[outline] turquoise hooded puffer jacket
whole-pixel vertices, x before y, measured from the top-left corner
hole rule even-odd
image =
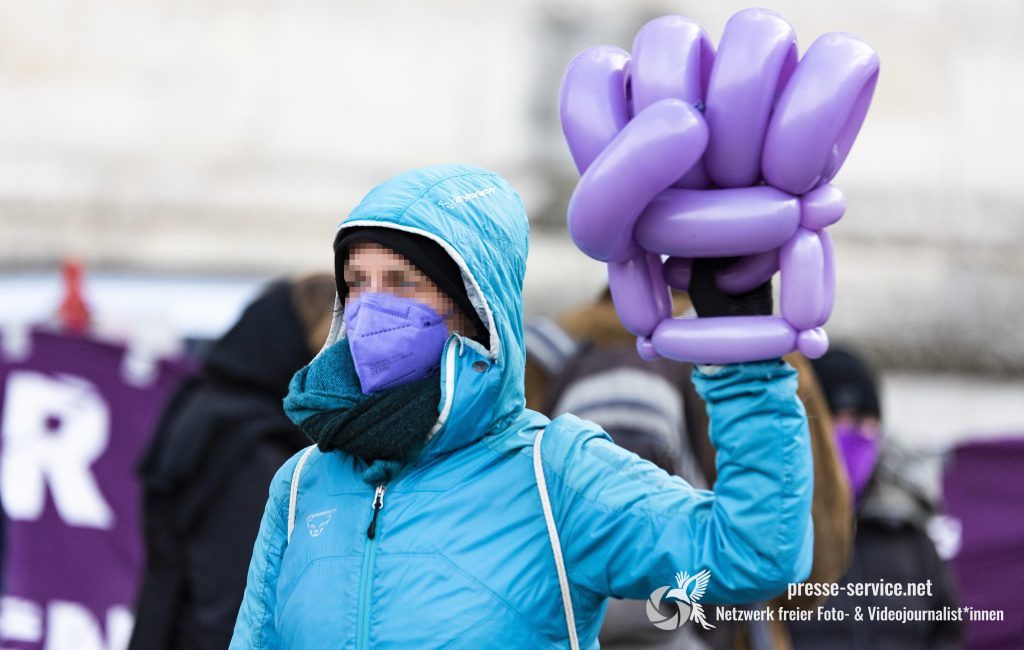
[[[519,194],[494,172],[466,165],[444,165],[411,171],[374,188],[340,226],[375,225],[402,229],[436,239],[461,266],[471,296],[490,332],[490,349],[454,334],[444,346],[438,425],[421,455],[397,473],[386,487],[372,540],[368,535],[376,490],[361,479],[366,463],[340,452],[310,452],[299,474],[291,539],[287,531],[292,478],[301,453],[284,464],[273,480],[230,648],[566,648],[568,636],[555,564],[533,470],[533,441],[541,429],[543,469],[564,556],[580,647],[595,648],[608,597],[647,599],[656,588],[674,584],[676,572],[711,571],[703,603],[747,603],[773,596],[809,574],[812,557],[812,468],[805,412],[796,397],[796,372],[780,361],[734,365],[695,371],[695,384],[708,405],[719,473],[714,492],[698,490],[616,445],[596,424],[567,415],[552,421],[524,407],[524,348],[521,292],[528,246],[528,221]],[[327,347],[344,334],[341,322],[334,323]]]

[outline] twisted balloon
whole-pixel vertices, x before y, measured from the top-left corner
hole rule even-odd
[[[796,349],[813,358],[825,353],[829,342],[822,327],[829,318],[834,300],[835,270],[832,246],[826,227],[841,219],[846,207],[842,193],[830,184],[846,157],[867,114],[880,65],[875,50],[853,35],[832,32],[817,39],[798,62],[795,31],[781,16],[765,9],[748,9],[731,17],[716,52],[703,28],[688,18],[668,15],[649,22],[637,34],[631,54],[613,46],[595,46],[580,53],[566,69],[559,103],[563,130],[580,176],[567,212],[570,236],[586,255],[608,263],[610,289],[620,321],[638,338],[638,349],[644,358],[664,357],[698,363],[726,363],[774,358]],[[670,288],[687,289],[693,258],[741,257],[716,277],[718,288],[731,294],[750,290],[780,272],[780,316],[737,316],[693,319],[673,318]]]

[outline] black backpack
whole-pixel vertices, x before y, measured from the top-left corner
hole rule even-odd
[[[538,317],[525,325],[526,356],[548,377],[548,387],[544,397],[542,411],[551,418],[567,412],[594,422],[610,434],[615,443],[658,465],[670,473],[680,476],[696,487],[703,488],[708,484],[703,462],[706,444],[704,406],[694,389],[690,379],[692,365],[663,359],[648,362],[641,360],[632,345],[599,345],[591,341],[576,341],[552,319]]]

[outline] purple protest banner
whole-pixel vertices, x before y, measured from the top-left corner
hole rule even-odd
[[[991,650],[1024,648],[1024,609],[1020,604],[1024,596],[1024,482],[1020,479],[1024,471],[1024,436],[967,443],[954,449],[943,479],[945,510],[959,524],[961,533],[959,551],[953,559],[953,566],[963,606],[971,608],[964,616],[965,648]]]
[[[134,469],[168,396],[189,369],[181,362],[153,361],[144,372],[123,346],[80,337],[40,331],[32,333],[26,353],[21,359],[0,354],[0,491],[6,516],[3,567],[3,598],[0,602],[0,641],[5,649],[108,650],[125,648],[132,632],[134,599],[144,559],[140,519],[140,488]]]

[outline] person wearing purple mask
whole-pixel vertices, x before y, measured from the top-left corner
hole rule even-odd
[[[813,465],[806,413],[797,396],[797,372],[780,359],[694,368],[690,379],[706,405],[716,451],[715,489],[701,490],[617,445],[599,425],[566,413],[552,419],[525,407],[525,344],[522,295],[529,244],[529,221],[520,195],[498,173],[460,163],[412,170],[378,184],[342,221],[334,237],[336,297],[333,322],[319,355],[293,376],[283,403],[285,413],[315,444],[288,459],[272,481],[230,648],[595,648],[609,598],[646,599],[670,583],[694,585],[693,598],[711,604],[749,603],[771,598],[810,575],[813,550]],[[675,625],[709,626],[710,609],[693,600],[690,607],[675,606]],[[712,316],[721,300],[711,282],[695,308],[700,317]],[[733,299],[754,314],[771,310],[769,286],[755,300]]]
[[[881,413],[875,378],[866,364],[850,351],[834,347],[821,358],[812,361],[812,365],[825,394],[833,418],[836,443],[845,466],[855,499],[860,502],[874,474],[881,446]]]
[[[899,454],[887,453],[882,416],[875,372],[855,352],[834,344],[824,356],[811,362],[834,418],[834,433],[856,503],[856,532],[850,566],[840,582],[841,590],[822,605],[847,612],[845,621],[821,620],[789,624],[794,649],[957,648],[961,646],[961,623],[948,619],[959,603],[948,571],[926,531],[926,522],[935,512],[935,505],[903,475],[905,469]],[[863,584],[923,584],[926,592],[918,595],[851,595],[845,587]],[[943,613],[939,620],[901,621],[870,620],[869,608]],[[859,607],[864,620],[853,618]]]

